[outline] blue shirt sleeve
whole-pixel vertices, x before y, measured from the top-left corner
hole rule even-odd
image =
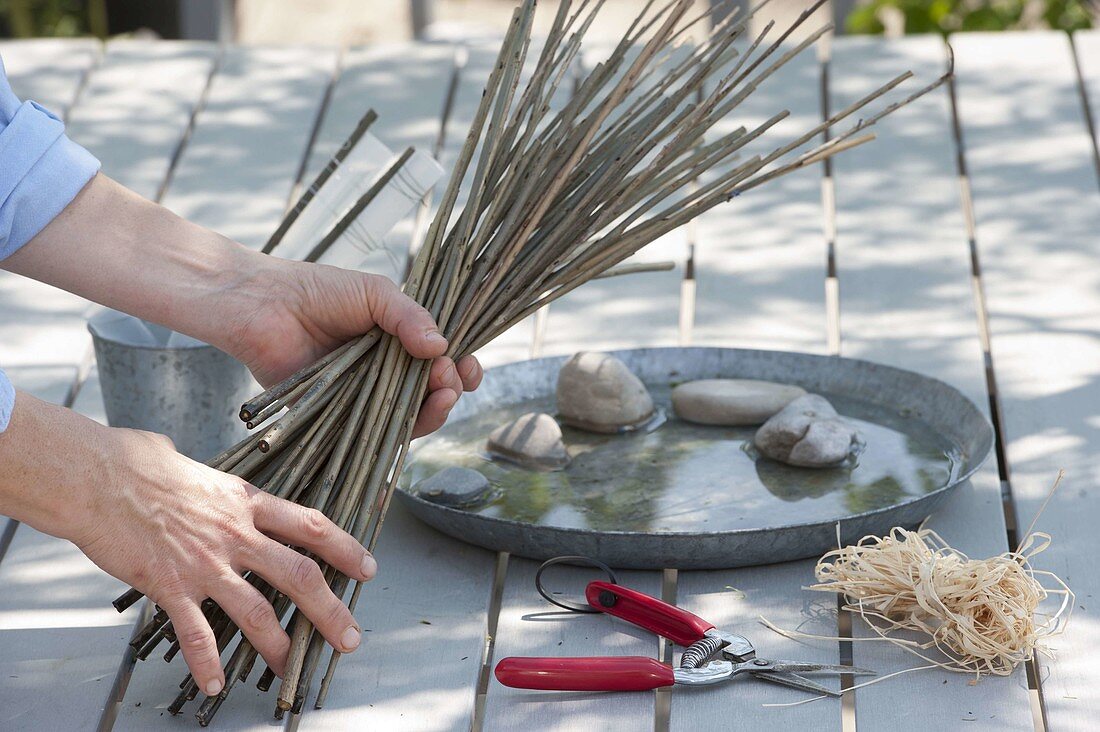
[[[0,370],[0,434],[8,427],[14,406],[15,396],[14,388],[2,370]]]
[[[64,134],[64,126],[58,117],[33,101],[21,102],[12,91],[0,58],[0,260],[5,259],[29,241],[69,204],[100,168],[100,162],[86,150],[73,142]],[[0,370],[0,432],[7,428],[14,402],[14,389]]]
[[[0,58],[0,260],[9,256],[32,238],[68,205],[99,169],[100,163],[94,156],[64,135],[64,124],[54,115],[33,101],[20,102],[11,89]]]

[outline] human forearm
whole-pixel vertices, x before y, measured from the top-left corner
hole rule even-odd
[[[41,401],[25,393],[19,393],[8,429],[0,435],[0,513],[20,520],[44,532],[79,542],[86,527],[80,516],[90,513],[97,487],[109,481],[111,456],[120,449],[111,439],[110,430],[69,410]]]
[[[103,175],[98,175],[40,232],[1,266],[210,343],[247,364],[260,383],[273,384],[341,344],[377,326],[397,336],[414,357],[435,359],[431,389],[415,433],[423,434],[439,427],[462,391],[476,388],[482,373],[475,359],[466,358],[457,365],[443,356],[448,346],[428,312],[400,292],[394,283],[377,275],[285,260],[254,252],[218,234],[191,223],[129,191]]]
[[[107,306],[149,320],[224,348],[235,336],[226,325],[242,321],[241,313],[256,310],[255,298],[264,296],[255,288],[247,286],[267,269],[278,266],[277,260],[258,254],[220,235],[182,219],[165,208],[146,200],[101,174],[92,179],[63,212],[3,264],[6,269],[51,284]]]

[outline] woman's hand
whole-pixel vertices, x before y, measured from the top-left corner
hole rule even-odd
[[[211,598],[223,608],[275,672],[281,676],[291,644],[268,600],[240,575],[250,569],[291,598],[332,646],[344,653],[357,649],[361,632],[349,609],[329,589],[317,562],[283,544],[306,548],[354,580],[370,580],[378,568],[372,556],[352,537],[318,512],[264,493],[238,478],[201,465],[178,454],[169,440],[161,435],[128,430],[110,430],[113,480],[94,495],[85,529],[71,538],[103,570],[139,589],[168,613],[190,672],[207,695],[218,694],[225,682],[214,635],[200,608],[203,600]]]
[[[463,392],[475,390],[482,379],[482,369],[474,356],[465,356],[456,363],[444,355],[448,347],[430,314],[385,277],[318,265],[305,264],[267,257],[265,264],[236,288],[235,325],[230,330],[235,335],[225,350],[246,364],[264,386],[273,384],[316,360],[339,345],[378,326],[397,337],[413,357],[433,360],[429,382],[429,394],[422,405],[413,436],[421,436],[439,428]]]
[[[20,392],[9,429],[0,435],[0,510],[40,530],[70,540],[105,571],[145,593],[169,614],[189,670],[204,692],[215,695],[225,683],[213,632],[200,607],[210,597],[225,610],[277,674],[283,672],[290,643],[268,600],[241,576],[250,569],[291,598],[332,646],[345,653],[359,646],[360,630],[348,608],[330,591],[316,562],[284,544],[305,548],[354,580],[370,580],[378,566],[362,545],[319,513],[262,492],[238,478],[204,466],[177,453],[168,438],[150,433],[105,427],[74,413]]]

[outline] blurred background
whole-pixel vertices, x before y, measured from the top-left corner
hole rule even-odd
[[[166,38],[214,39],[249,44],[307,43],[349,45],[416,38],[431,39],[473,38],[499,35],[508,22],[515,0],[0,0],[0,37],[149,35]],[[827,9],[841,33],[897,35],[909,33],[1043,29],[1073,30],[1094,27],[1100,19],[1100,0],[833,0]],[[619,38],[625,23],[636,14],[640,0],[609,0],[594,37]],[[756,19],[756,24],[791,18],[808,5],[808,0],[774,0]],[[743,4],[747,0],[695,0],[702,9],[708,2],[724,9]],[[553,13],[543,10],[541,20],[548,23]],[[543,0],[540,5],[554,7],[554,0]]]

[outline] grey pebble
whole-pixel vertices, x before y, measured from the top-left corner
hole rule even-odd
[[[857,438],[856,430],[848,423],[839,417],[836,411],[825,398],[814,394],[808,394],[794,400],[772,417],[755,433],[754,444],[763,455],[777,461],[801,467],[819,467],[834,466],[848,457]]]
[[[484,498],[491,490],[491,482],[478,471],[466,467],[451,466],[437,472],[431,476],[418,482],[415,487],[416,494],[425,499],[441,505],[458,506],[466,506],[477,502]]]

